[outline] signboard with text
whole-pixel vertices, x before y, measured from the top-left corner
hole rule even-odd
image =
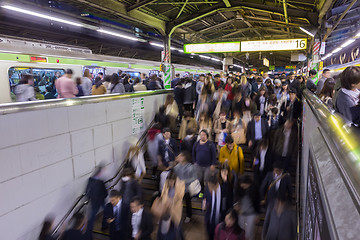
[[[307,39],[305,38],[301,38],[297,39],[293,39],[273,40],[249,41],[242,41],[241,44],[241,52],[262,51],[274,51],[295,50],[305,50],[307,47]]]
[[[144,120],[144,99],[143,97],[141,98],[133,98],[131,99],[132,103],[132,134],[137,134],[141,132],[145,129]]]
[[[190,54],[193,53],[214,53],[233,52],[239,52],[240,50],[240,42],[219,42],[217,43],[205,43],[189,44],[185,44],[184,47],[184,53]]]

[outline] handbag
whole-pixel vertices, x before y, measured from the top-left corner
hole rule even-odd
[[[200,193],[201,189],[201,185],[199,180],[197,179],[192,182],[190,184],[188,188],[189,189],[189,193],[191,197],[195,196]]]
[[[151,208],[151,213],[157,218],[161,218],[163,216],[165,209],[165,208],[162,201],[161,197],[157,197],[154,201]]]

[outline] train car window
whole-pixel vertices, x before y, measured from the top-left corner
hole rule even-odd
[[[159,77],[160,71],[156,70],[150,70],[149,72],[149,76],[156,75],[158,77]]]
[[[97,75],[101,72],[105,75],[106,74],[105,72],[105,68],[96,66],[84,66],[83,69],[83,74],[85,71],[85,69],[89,69],[91,76],[92,74],[92,79],[90,80],[94,80]]]
[[[130,75],[132,81],[133,81],[137,78],[141,79],[140,78],[140,72],[126,71],[125,72],[125,73]]]
[[[12,98],[15,96],[14,93],[15,86],[18,85],[22,75],[25,74],[32,74],[34,77],[34,86],[38,91],[39,94],[45,95],[48,88],[48,92],[51,89],[55,96],[57,95],[54,83],[56,79],[65,74],[64,69],[57,69],[41,68],[19,67],[11,67],[8,72],[10,85],[10,89]]]

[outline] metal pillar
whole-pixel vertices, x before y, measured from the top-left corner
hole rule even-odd
[[[165,38],[164,36],[164,59],[162,59],[164,68],[164,88],[166,89],[170,89],[171,87],[172,74],[171,59],[171,38],[170,36],[166,36]]]

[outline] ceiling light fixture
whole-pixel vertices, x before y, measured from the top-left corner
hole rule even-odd
[[[211,57],[203,55],[199,55],[200,57],[206,59],[210,59]]]
[[[301,30],[312,37],[313,37],[316,36],[307,30],[301,27],[299,27],[300,29]]]
[[[75,22],[64,19],[51,16],[39,13],[16,7],[8,5],[3,5],[2,8],[3,8],[14,11],[37,17],[50,20],[67,24],[79,27],[83,27],[84,25],[80,23]]]
[[[337,48],[331,52],[333,53],[331,54],[339,52],[342,48],[343,47],[339,47]]]
[[[164,46],[164,45],[158,43],[150,42],[149,43],[150,45],[155,46],[161,48],[165,47]]]
[[[355,39],[351,39],[347,41],[341,45],[341,48],[343,48],[349,45],[355,41]]]
[[[97,31],[102,33],[118,37],[134,41],[141,41],[141,40],[135,37],[132,37],[128,36],[118,33],[114,32],[101,29],[98,29]]]

